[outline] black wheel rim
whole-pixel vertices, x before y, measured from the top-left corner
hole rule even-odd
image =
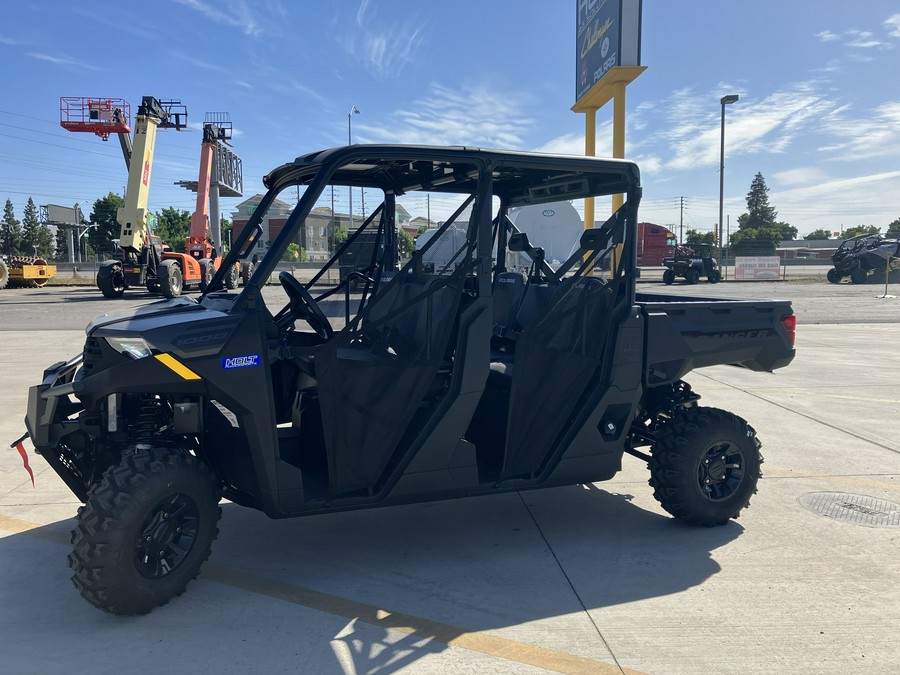
[[[199,512],[196,503],[187,496],[179,493],[168,498],[159,503],[144,520],[136,542],[134,556],[136,568],[142,576],[152,579],[164,577],[174,571],[187,557],[197,537],[199,524]]]
[[[702,494],[711,501],[722,501],[733,495],[743,481],[745,465],[743,455],[737,447],[727,442],[723,442],[710,447],[703,455],[698,466],[698,486]]]

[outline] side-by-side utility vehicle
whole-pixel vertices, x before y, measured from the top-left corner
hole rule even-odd
[[[688,247],[679,247],[674,257],[664,258],[663,263],[667,269],[663,272],[663,280],[666,285],[671,285],[677,277],[684,278],[688,284],[695,284],[699,282],[701,276],[706,276],[709,283],[717,283],[721,278],[721,273],[717,261],[713,256],[711,246],[707,243],[701,243],[694,248]]]
[[[627,453],[647,462],[654,496],[672,516],[699,525],[718,525],[738,516],[756,490],[762,458],[755,430],[732,412],[702,406],[684,377],[694,368],[726,363],[766,372],[788,365],[794,356],[794,316],[789,302],[733,301],[636,294],[635,237],[641,191],[638,166],[628,161],[445,147],[355,145],[308,154],[275,169],[263,180],[269,189],[200,299],[180,297],[101,317],[89,324],[83,353],[46,369],[42,383],[30,388],[26,424],[34,446],[81,501],[69,560],[77,588],[96,607],[118,614],[142,614],[182,593],[211,552],[222,497],[278,518],[603,481],[616,476]],[[375,232],[368,263],[330,285],[340,248],[318,273],[302,281],[286,270],[277,275],[282,287],[265,287],[290,243],[297,241],[311,211],[330,197],[330,186],[347,186],[382,195],[381,203],[343,245]],[[547,263],[542,248],[508,220],[510,208],[623,193],[625,202],[602,226],[583,232],[578,251],[556,268]],[[434,236],[405,262],[398,259],[396,209],[426,204],[425,195],[451,213]],[[293,202],[298,191],[301,197],[244,288],[227,292],[222,286],[230,267],[256,250],[267,210],[281,193]],[[427,268],[423,260],[451,227],[466,232],[454,257]],[[528,274],[505,269],[506,251],[523,252],[532,262]]]
[[[885,272],[897,270],[900,262],[900,240],[877,234],[864,234],[844,240],[832,257],[833,267],[827,273],[827,280],[831,283],[840,283],[844,277],[849,277],[853,284],[865,284],[871,275],[877,281],[883,281]]]

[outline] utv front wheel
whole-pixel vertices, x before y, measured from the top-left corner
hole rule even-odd
[[[705,526],[720,525],[739,515],[742,509],[748,507],[751,497],[756,493],[762,459],[755,431],[741,417],[716,408],[696,407],[678,412],[659,433],[653,447],[650,465],[651,473],[650,485],[654,488],[654,496],[664,509],[678,519]]]
[[[666,269],[663,274],[663,281],[665,285],[670,285],[674,282],[675,278],[675,272],[671,269]]]
[[[827,282],[834,284],[840,283],[842,277],[835,268],[830,268],[827,273]]]
[[[210,554],[212,543],[218,532],[219,506],[219,488],[214,474],[202,461],[186,452],[163,448],[152,448],[125,455],[119,465],[108,469],[100,482],[91,489],[85,506],[79,509],[76,526],[72,533],[73,551],[67,560],[74,573],[71,579],[84,598],[98,608],[114,614],[127,615],[145,614],[182,593]]]

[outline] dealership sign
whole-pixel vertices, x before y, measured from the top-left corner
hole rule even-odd
[[[619,66],[639,66],[642,0],[576,0],[576,102],[591,90],[611,68]]]

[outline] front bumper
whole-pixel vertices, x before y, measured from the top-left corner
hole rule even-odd
[[[81,382],[75,379],[83,358],[81,354],[67,361],[56,363],[45,370],[41,384],[30,387],[25,422],[28,433],[36,450],[51,466],[67,485],[82,501],[86,499],[85,482],[69,458],[69,453],[62,453],[58,451],[59,440],[70,431],[69,426],[77,426],[78,422],[68,421],[69,416],[80,410],[81,404],[71,399],[70,394],[76,394],[80,389]]]

